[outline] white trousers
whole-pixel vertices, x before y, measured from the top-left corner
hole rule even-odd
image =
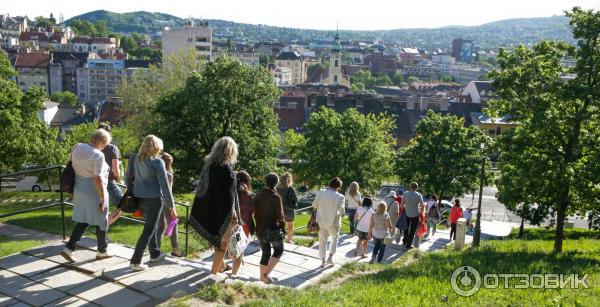
[[[335,254],[338,242],[339,231],[339,227],[332,226],[328,225],[319,225],[320,230],[319,231],[319,255],[322,260],[324,260],[326,256],[327,250],[327,241],[329,236],[331,236],[331,240],[329,246],[329,254],[331,255]]]

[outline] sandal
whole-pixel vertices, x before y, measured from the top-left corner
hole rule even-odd
[[[232,270],[232,268],[228,263],[227,265],[226,263],[225,268],[224,268],[218,272],[222,273],[230,270]]]
[[[355,250],[353,254],[355,258],[356,257],[357,257],[358,254],[356,250]]]
[[[274,283],[273,279],[266,274],[263,274],[263,278],[265,279],[262,281],[266,284],[272,284]]]
[[[179,258],[183,257],[184,256],[180,253],[177,253],[173,252],[172,251],[171,256]]]

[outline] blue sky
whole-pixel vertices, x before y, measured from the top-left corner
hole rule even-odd
[[[222,19],[240,22],[299,28],[322,29],[335,29],[337,21],[341,29],[359,29],[368,30],[424,27],[428,28],[452,25],[476,25],[501,19],[525,17],[539,17],[559,15],[565,10],[577,5],[586,8],[600,9],[600,0],[436,0],[421,1],[409,0],[369,0],[365,1],[351,0],[194,0],[112,0],[93,1],[69,0],[56,1],[38,0],[23,1],[1,0],[0,13],[31,16],[46,15],[52,12],[57,16],[61,13],[67,18],[93,10],[103,9],[116,12],[147,11],[168,13],[180,17],[200,17],[212,19]]]

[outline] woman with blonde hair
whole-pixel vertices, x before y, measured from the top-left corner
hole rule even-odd
[[[379,202],[377,206],[376,212],[371,216],[371,220],[368,234],[369,240],[373,237],[374,244],[373,253],[371,258],[370,263],[374,263],[376,260],[378,264],[382,261],[385,251],[386,246],[385,241],[386,238],[390,237],[390,232],[393,228],[390,220],[390,216],[387,210],[387,206],[385,202]]]
[[[346,212],[348,216],[349,220],[350,230],[350,236],[354,235],[356,230],[355,227],[354,217],[355,217],[357,210],[361,205],[362,200],[361,195],[359,191],[359,184],[356,182],[352,182],[349,187],[345,194],[346,206]]]
[[[242,224],[239,203],[236,174],[234,170],[238,155],[238,146],[231,137],[223,137],[214,144],[210,153],[205,159],[198,183],[190,218],[190,224],[200,235],[214,246],[215,252],[211,270],[211,274],[218,275],[223,263],[224,258],[227,251],[228,240],[234,232],[237,226]]]
[[[295,211],[297,208],[297,200],[298,202],[296,191],[293,186],[293,178],[291,173],[287,172],[282,175],[280,182],[281,184],[277,187],[277,191],[283,202],[283,207],[287,232],[287,236],[286,243],[294,243],[290,240],[292,240],[293,231],[295,215]]]
[[[73,221],[76,222],[69,240],[61,254],[66,260],[72,263],[77,261],[73,254],[76,247],[76,243],[80,240],[85,230],[89,226],[95,226],[96,230],[97,244],[97,249],[96,260],[100,260],[111,257],[107,254],[107,246],[106,235],[108,228],[108,193],[107,189],[109,172],[109,166],[105,161],[104,155],[102,151],[111,141],[111,136],[105,129],[98,129],[91,135],[89,144],[77,144],[73,149],[71,153],[70,158],[75,175],[75,181],[73,193]]]
[[[165,162],[160,158],[160,154],[163,149],[163,143],[161,139],[153,135],[148,135],[144,139],[142,144],[139,149],[138,153],[129,159],[128,172],[127,183],[128,189],[133,189],[133,195],[136,199],[138,205],[143,214],[145,224],[142,232],[136,244],[134,253],[130,261],[130,268],[135,271],[140,271],[148,268],[141,264],[144,249],[148,246],[150,257],[150,262],[156,262],[165,258],[166,254],[161,252],[158,242],[160,236],[157,232],[157,228],[159,219],[164,206],[171,219],[177,219],[174,209],[174,201],[168,178],[168,173],[165,166]]]

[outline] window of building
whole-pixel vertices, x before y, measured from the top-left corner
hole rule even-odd
[[[337,69],[338,65],[338,61],[336,58],[334,67],[336,67]]]
[[[336,75],[334,75],[334,83],[337,83],[338,81],[338,76]]]
[[[205,37],[196,36],[196,42],[206,42],[209,40],[207,39],[209,38]]]

